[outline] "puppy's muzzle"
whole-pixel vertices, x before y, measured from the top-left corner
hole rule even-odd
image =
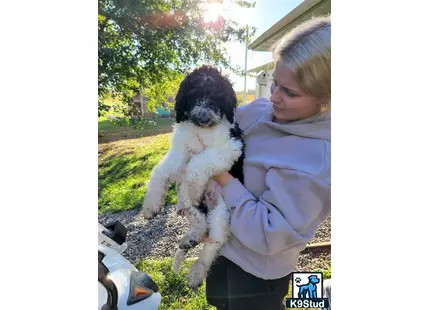
[[[196,106],[191,112],[190,117],[191,121],[196,125],[202,127],[208,127],[213,126],[219,123],[220,122],[220,118],[218,114],[213,110],[212,109],[199,106]]]

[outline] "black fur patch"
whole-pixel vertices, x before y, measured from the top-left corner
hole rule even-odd
[[[208,209],[206,204],[205,201],[201,200],[198,206],[195,206],[195,208],[206,216],[207,216],[208,212]]]
[[[235,123],[233,128],[230,129],[230,137],[234,139],[241,140],[243,145],[242,150],[242,154],[232,167],[229,172],[232,176],[236,178],[243,184],[244,182],[243,167],[243,163],[245,155],[245,146],[243,138],[243,133],[241,129],[239,127],[237,123]]]
[[[216,68],[209,66],[201,66],[192,72],[181,82],[180,87],[175,99],[176,122],[178,123],[190,120],[190,114],[192,110],[199,102],[206,101],[206,107],[211,108],[221,118],[225,117],[232,125],[234,121],[234,111],[237,105],[237,101],[236,94],[231,83],[227,77],[222,75]],[[197,126],[201,125],[196,123]]]

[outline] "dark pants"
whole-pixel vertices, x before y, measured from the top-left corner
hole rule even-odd
[[[287,295],[291,275],[275,280],[264,280],[256,277],[246,272],[238,266],[221,255],[211,268],[206,281],[206,297],[209,304],[223,310],[284,310],[283,298]]]

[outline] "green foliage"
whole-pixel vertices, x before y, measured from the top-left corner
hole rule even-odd
[[[323,274],[323,279],[330,279],[331,277],[331,264],[326,270],[322,270]]]
[[[101,101],[98,101],[98,117],[103,116],[105,116],[110,109],[110,106]]]
[[[139,119],[132,119],[132,123],[135,129],[145,130],[151,128],[151,127],[153,128],[157,126],[157,122],[155,122],[155,121],[142,118],[137,118]]]
[[[131,125],[136,129],[141,130],[145,130],[147,129],[156,127],[157,123],[155,121],[142,118],[132,118],[128,117],[124,116],[126,117],[119,117],[111,119],[110,122],[115,125],[122,126],[126,126]]]
[[[130,123],[130,118],[126,117],[120,117],[122,118],[117,118],[111,119],[111,122],[116,125],[123,126],[129,125]]]
[[[109,94],[113,94],[124,102],[128,102],[134,94],[144,89],[151,93],[168,83],[163,77],[173,72],[184,73],[191,67],[203,62],[230,69],[234,72],[240,74],[244,73],[241,68],[232,66],[222,43],[233,41],[244,42],[256,32],[254,28],[249,29],[231,20],[221,18],[214,22],[204,22],[203,13],[199,7],[207,1],[203,0],[130,0],[126,1],[118,0],[99,0],[98,29],[98,86],[99,98],[103,98]],[[172,93],[160,95],[150,103],[150,109],[154,104],[166,102],[165,98]],[[256,2],[230,0],[243,7],[252,7]],[[176,84],[173,80],[167,92],[174,91]]]
[[[323,273],[323,277],[324,281],[326,279],[330,279],[331,277],[331,261],[328,261],[328,267],[325,269],[320,268],[315,270],[317,272],[321,272]]]
[[[130,107],[129,103],[123,102],[122,103],[120,98],[115,98],[110,95],[107,95],[103,98],[99,98],[98,108],[99,116],[99,117],[104,116],[109,116],[107,115],[114,116],[112,115],[119,116],[123,116],[128,115],[129,111],[130,111]]]
[[[143,92],[143,94],[150,100],[146,103],[148,111],[154,112],[157,107],[161,106],[169,109],[173,109],[174,105],[174,98],[179,88],[179,86],[184,77],[184,75],[174,71],[168,70],[165,75],[162,76],[159,81],[151,84],[149,80],[146,84],[147,85]]]
[[[119,115],[123,116],[128,115],[128,113],[130,109],[130,105],[126,103],[121,102],[117,102],[112,105],[111,110],[114,115]]]

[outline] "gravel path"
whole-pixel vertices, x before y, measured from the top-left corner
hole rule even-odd
[[[328,242],[331,241],[331,216],[321,223],[318,229],[315,234],[315,236],[311,239],[310,243]]]
[[[164,208],[161,213],[149,221],[147,221],[138,216],[139,210],[124,211],[117,213],[110,213],[99,215],[99,222],[104,225],[110,222],[118,220],[126,226],[128,230],[127,239],[128,249],[122,254],[133,263],[146,258],[156,258],[173,257],[178,243],[188,229],[189,225],[185,218],[177,217],[174,204]],[[302,252],[299,261],[298,270],[311,270],[317,268],[323,268],[327,267],[327,261],[331,259],[331,253],[330,248],[326,249],[318,249],[306,250]],[[311,243],[329,241],[331,232],[330,217],[321,224]],[[197,256],[202,246],[203,245],[199,245],[188,253],[187,257]]]

